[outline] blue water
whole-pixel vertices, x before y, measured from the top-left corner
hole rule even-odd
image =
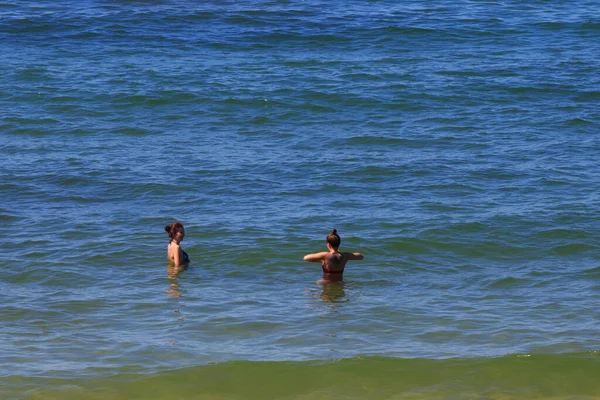
[[[395,371],[421,371],[421,363],[455,359],[467,362],[465,376],[477,376],[477,383],[446,387],[435,379],[407,392],[400,382],[393,392],[400,398],[450,398],[462,395],[523,398],[600,398],[600,387],[592,382],[599,372],[600,329],[599,184],[600,12],[596,2],[359,1],[331,4],[320,1],[195,2],[191,1],[10,1],[0,4],[0,284],[0,382],[6,398],[89,398],[99,388],[113,388],[102,398],[132,398],[129,374],[142,375],[175,396],[169,375],[183,367],[191,377],[217,362],[227,366],[220,374],[247,375],[264,363],[342,362],[341,370],[298,367],[305,376],[386,370],[390,358]],[[341,235],[343,251],[363,252],[365,260],[348,264],[342,285],[316,285],[321,266],[301,261],[305,254],[325,250],[325,237],[335,227]],[[180,392],[182,398],[312,398],[321,398],[320,386],[293,389],[294,369],[280,381],[284,388],[264,393],[243,385],[236,395],[225,390]],[[193,258],[189,270],[167,277],[165,225],[177,220],[187,227],[183,247]],[[486,392],[492,381],[478,366],[490,358],[496,375],[519,370],[520,357],[559,357],[533,363],[532,371],[498,384],[499,392]],[[531,392],[538,377],[555,373],[557,385]],[[439,367],[439,375],[462,364],[448,361]],[[362,398],[389,398],[389,393],[368,392]],[[333,388],[333,398],[347,396],[344,388]],[[64,385],[80,388],[74,393],[61,391]],[[144,398],[170,398],[158,391]],[[447,382],[462,382],[461,371]],[[129,389],[115,390],[117,380]],[[577,379],[568,374],[585,370]]]

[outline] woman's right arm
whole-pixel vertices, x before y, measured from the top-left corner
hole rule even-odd
[[[304,261],[313,262],[320,262],[323,260],[324,254],[329,254],[325,252],[321,252],[319,253],[315,253],[306,255],[303,259]]]

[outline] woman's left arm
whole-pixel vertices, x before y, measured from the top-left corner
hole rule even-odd
[[[362,254],[360,253],[351,253],[347,252],[343,255],[349,260],[363,260],[364,258]]]

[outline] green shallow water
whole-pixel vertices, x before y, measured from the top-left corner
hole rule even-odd
[[[495,358],[453,359],[444,360],[367,357],[329,361],[285,362],[261,362],[235,361],[148,374],[140,374],[135,371],[111,372],[109,377],[69,379],[17,378],[9,380],[8,385],[29,389],[20,399],[148,399],[543,399],[596,399],[600,397],[600,360],[597,352],[580,354],[563,354],[513,355]],[[109,371],[88,371],[101,376]]]

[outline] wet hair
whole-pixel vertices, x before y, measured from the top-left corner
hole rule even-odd
[[[178,222],[174,222],[170,225],[165,225],[164,230],[168,233],[170,240],[174,240],[173,239],[176,233],[184,229],[184,227],[182,223]]]
[[[332,247],[335,249],[339,247],[341,243],[341,239],[339,235],[338,236],[337,231],[334,227],[331,232],[326,238],[326,242]]]

